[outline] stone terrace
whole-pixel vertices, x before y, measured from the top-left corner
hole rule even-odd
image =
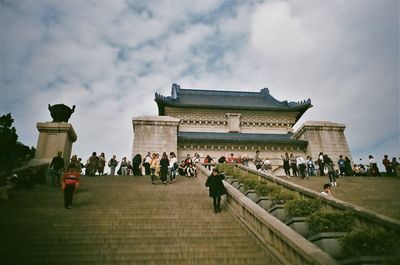
[[[73,209],[67,210],[63,208],[63,196],[61,192],[47,186],[37,186],[31,191],[12,191],[10,201],[0,203],[0,247],[1,265],[18,264],[197,264],[274,264],[273,259],[225,208],[221,214],[213,214],[212,209],[212,202],[204,185],[204,178],[190,179],[179,177],[176,183],[165,185],[160,184],[152,186],[148,177],[117,176],[87,177],[83,176],[79,192],[74,195]]]

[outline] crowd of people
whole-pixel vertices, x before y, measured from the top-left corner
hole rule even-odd
[[[216,159],[207,154],[202,161],[200,154],[195,153],[193,157],[189,154],[179,162],[174,152],[167,153],[163,152],[161,156],[157,153],[148,153],[143,157],[139,154],[134,155],[130,161],[125,156],[119,162],[115,154],[107,161],[104,152],[99,155],[95,152],[87,159],[86,164],[82,164],[82,159],[73,154],[69,163],[65,164],[61,151],[51,160],[50,167],[52,173],[51,184],[56,187],[61,186],[64,193],[65,208],[69,210],[72,206],[72,194],[78,188],[81,173],[87,176],[104,175],[129,175],[140,176],[144,174],[149,176],[153,185],[159,180],[166,186],[169,177],[169,183],[174,183],[178,175],[190,178],[197,177],[196,163],[202,163],[210,170]],[[217,158],[217,163],[232,163],[241,164],[249,167],[252,160],[254,167],[258,170],[273,174],[273,165],[275,166],[274,170],[282,167],[287,178],[298,176],[305,179],[309,176],[328,176],[330,183],[324,184],[324,190],[321,194],[330,196],[330,187],[337,186],[337,177],[344,176],[361,176],[368,175],[377,176],[381,175],[374,157],[369,155],[369,165],[357,164],[351,165],[350,159],[346,156],[339,155],[335,163],[331,157],[321,152],[315,162],[310,155],[305,159],[300,155],[286,153],[281,156],[281,164],[272,163],[269,157],[261,158],[258,149],[252,159],[243,154],[236,156],[232,153]],[[225,192],[218,184],[222,175],[214,168],[206,184],[210,189],[210,195],[213,199],[214,210],[217,214],[220,210],[220,197]],[[396,168],[399,164],[394,156],[391,161],[386,154],[382,160],[387,176],[396,176]],[[105,170],[107,165],[109,169],[109,174]],[[67,170],[63,169],[67,164]]]

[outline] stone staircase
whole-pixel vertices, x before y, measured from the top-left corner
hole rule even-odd
[[[67,210],[63,208],[63,194],[58,190],[45,186],[37,186],[32,191],[14,191],[9,202],[0,202],[0,265],[17,264],[167,264],[270,264],[272,259],[265,250],[241,225],[225,208],[219,215],[212,212],[212,202],[204,185],[205,179],[178,177],[176,183],[151,185],[149,177],[116,176],[88,177],[83,176],[79,192],[74,195],[73,209]]]

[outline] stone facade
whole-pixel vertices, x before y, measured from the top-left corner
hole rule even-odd
[[[183,109],[170,107],[165,107],[165,115],[180,119],[179,131],[198,132],[219,132],[223,133],[228,132],[257,133],[273,133],[284,134],[292,132],[292,128],[295,123],[297,113],[286,112],[260,111],[242,110],[239,112],[235,110],[204,109],[200,110],[195,108],[187,108]]]
[[[143,156],[149,152],[154,152],[158,153],[167,152],[169,155],[169,152],[173,152],[177,153],[177,136],[179,120],[175,118],[166,116],[143,116],[139,117],[134,117],[132,120],[134,135],[132,153],[134,155],[139,153]]]
[[[267,88],[262,89],[258,92],[244,92],[186,89],[181,89],[179,85],[172,84],[171,96],[154,95],[159,111],[159,116],[133,118],[134,135],[133,154],[138,153],[143,155],[149,152],[176,152],[178,159],[183,159],[188,154],[200,153],[201,159],[208,155],[215,159],[232,153],[236,156],[248,156],[251,160],[259,149],[261,158],[269,158],[277,173],[281,174],[282,162],[281,156],[286,152],[304,156],[311,155],[315,161],[319,152],[327,153],[335,161],[339,154],[351,158],[344,133],[345,125],[329,122],[307,122],[294,134],[293,127],[307,109],[312,107],[310,100],[296,102],[280,101],[271,96]]]
[[[352,159],[351,154],[348,146],[344,132],[345,128],[345,125],[328,121],[307,121],[299,128],[293,136],[296,139],[301,140],[308,141],[308,147],[306,153],[312,156],[315,161],[318,157],[319,153],[322,152],[330,157],[334,162],[338,160],[339,155],[343,155],[343,158],[347,156],[351,161]]]
[[[39,134],[36,152],[35,159],[46,160],[50,160],[57,155],[58,151],[62,151],[63,155],[64,161],[69,161],[71,156],[72,148],[72,144],[77,140],[77,136],[71,124],[64,122],[37,122],[37,129],[39,130]]]

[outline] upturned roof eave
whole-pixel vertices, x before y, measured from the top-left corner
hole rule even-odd
[[[267,141],[263,140],[251,140],[231,139],[197,139],[178,137],[178,143],[192,142],[199,143],[233,143],[231,142],[238,143],[252,143],[250,144],[258,143],[262,143],[263,145],[272,143],[275,144],[293,144],[301,146],[305,146],[304,147],[308,145],[308,141],[292,140],[285,141],[279,140],[271,140]]]
[[[222,143],[233,142],[238,143],[242,142],[249,143],[261,143],[266,144],[264,143],[287,144],[294,144],[302,146],[307,146],[308,142],[303,140],[299,140],[291,138],[283,139],[269,138],[272,137],[277,137],[272,135],[247,134],[243,134],[239,133],[238,134],[232,133],[205,133],[203,134],[187,132],[178,132],[178,142],[209,142]],[[253,139],[250,137],[255,137]],[[287,136],[291,137],[290,135]]]
[[[174,103],[160,99],[155,99],[156,102],[158,106],[160,115],[163,115],[165,107],[173,107],[188,108],[211,109],[209,108],[216,109],[231,109],[236,110],[234,109],[241,110],[258,110],[281,111],[287,111],[291,112],[295,111],[299,111],[300,114],[301,113],[300,117],[308,108],[312,107],[312,105],[308,103],[302,105],[292,106],[286,106],[278,107],[280,106],[273,107],[251,106],[232,106],[210,105],[206,105],[186,104]]]

